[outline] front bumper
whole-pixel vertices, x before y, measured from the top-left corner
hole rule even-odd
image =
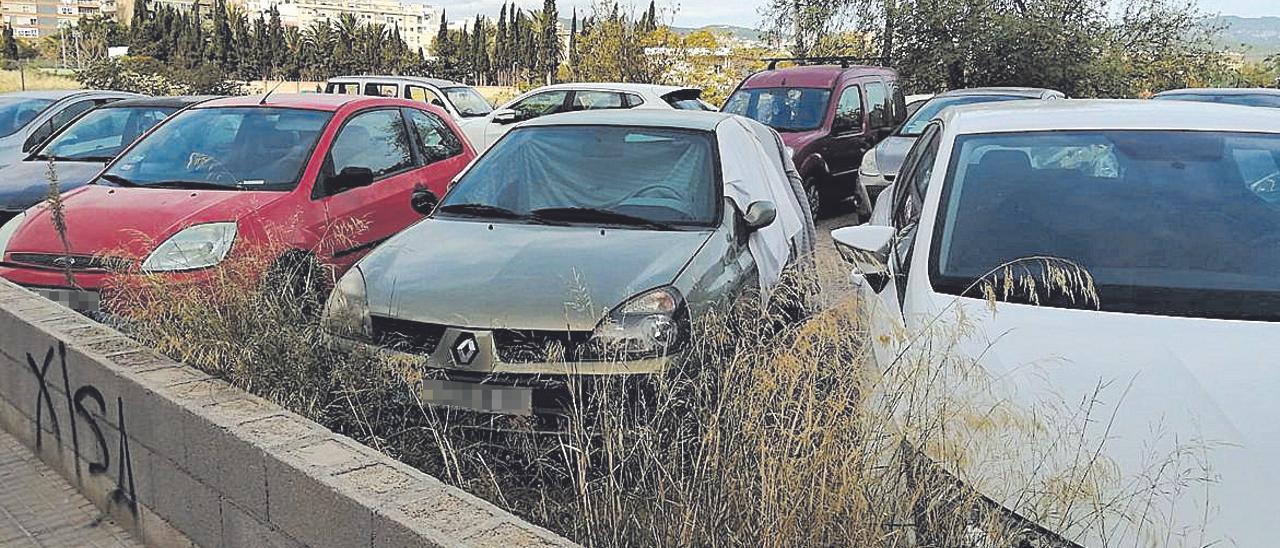
[[[573,361],[552,357],[522,361],[505,360],[503,356],[512,353],[503,347],[509,343],[494,331],[446,327],[440,335],[427,344],[428,348],[390,348],[344,338],[336,338],[340,345],[379,353],[408,367],[401,367],[423,402],[441,407],[490,414],[521,416],[568,416],[601,390],[635,392],[654,376],[665,371],[677,359],[673,356],[629,360]]]
[[[872,176],[859,171],[858,176],[860,184],[866,189],[868,193],[873,199],[882,191],[894,181],[895,174],[880,174]]]

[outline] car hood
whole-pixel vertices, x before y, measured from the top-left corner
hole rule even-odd
[[[824,130],[819,129],[808,131],[792,132],[778,131],[785,145],[793,149],[797,154],[801,154],[803,149],[825,134]]]
[[[47,197],[49,190],[49,163],[41,161],[21,161],[0,170],[0,210],[20,211],[26,209]],[[60,161],[55,164],[56,174],[60,191],[66,192],[84,185],[94,177],[106,164],[99,162],[82,162]]]
[[[1274,517],[1280,514],[1280,471],[1275,465],[1280,459],[1280,372],[1274,359],[1280,351],[1280,324],[1081,311],[1001,303],[992,311],[984,300],[962,299],[961,307],[975,328],[959,345],[962,355],[977,357],[992,380],[991,402],[983,416],[1017,416],[989,411],[1007,404],[1025,411],[1035,408],[1034,428],[994,428],[998,441],[989,455],[978,455],[952,468],[981,492],[1030,518],[1037,509],[1018,507],[1026,484],[1054,485],[1054,467],[1078,457],[1095,466],[1103,480],[1087,486],[1128,516],[1144,516],[1149,522],[1137,523],[1112,515],[1107,520],[1064,525],[1069,519],[1039,517],[1038,523],[1084,545],[1163,546],[1205,546],[1225,539],[1224,545],[1261,546],[1274,542]],[[1053,449],[1029,452],[1009,448],[1029,448],[1014,431],[1026,431],[1043,442],[1065,432]],[[1044,410],[1061,410],[1063,420],[1054,419]],[[1065,515],[1078,518],[1084,504]],[[1166,538],[1170,525],[1180,528]],[[1017,419],[994,423],[1020,424]]]
[[[916,137],[907,137],[894,135],[884,139],[874,148],[876,166],[882,174],[889,176],[896,176],[907,154],[917,139]]]
[[[91,255],[121,253],[131,256],[145,256],[159,244],[183,228],[196,224],[211,222],[237,221],[246,215],[284,197],[287,193],[268,192],[125,188],[100,185],[88,185],[63,196],[64,212],[68,229],[67,239],[73,254]],[[41,207],[33,211],[11,239],[7,251],[12,252],[62,252],[63,244],[53,226],[51,210]]]
[[[655,287],[671,284],[709,237],[711,231],[660,231],[589,227],[567,227],[436,219],[428,219],[396,236],[358,264],[365,276],[370,313],[419,322],[483,329],[496,328],[590,331],[609,310],[636,294]]]

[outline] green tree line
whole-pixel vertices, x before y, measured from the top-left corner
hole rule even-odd
[[[979,86],[1016,85],[1052,87],[1073,96],[1136,96],[1173,87],[1204,85],[1220,82],[1227,71],[1223,55],[1210,42],[1215,30],[1202,25],[1203,16],[1194,3],[1181,0],[772,0],[766,12],[772,37],[789,41],[795,54],[848,54],[881,56],[898,69],[912,90],[931,91]]]

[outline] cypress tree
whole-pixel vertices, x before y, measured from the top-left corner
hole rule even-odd
[[[574,8],[571,24],[568,49],[568,61],[570,70],[572,75],[576,79],[576,72],[580,60],[577,48],[578,20],[576,13],[576,8]]]
[[[506,42],[507,38],[507,4],[503,3],[497,24],[495,33],[493,58],[491,64],[497,74],[497,79],[499,84],[504,84],[504,73],[506,68],[507,52],[508,50]]]
[[[561,58],[561,47],[558,35],[558,12],[555,0],[544,0],[541,35],[539,41],[539,59],[537,60],[538,68],[544,76],[547,84],[553,83],[556,79]]]
[[[18,55],[18,46],[13,29],[7,22],[3,27],[3,31],[0,35],[0,56],[6,59],[17,59]]]

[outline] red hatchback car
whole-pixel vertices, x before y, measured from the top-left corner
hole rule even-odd
[[[111,265],[104,256],[134,257],[136,270],[192,278],[237,252],[266,244],[336,267],[338,275],[379,243],[421,218],[423,188],[439,197],[476,155],[449,117],[436,107],[401,99],[319,94],[225,98],[204,103],[167,119],[122,153],[91,184],[63,195],[68,255],[47,206],[37,205],[0,228],[0,276],[83,311],[95,311]],[[360,228],[336,242],[331,233],[344,223],[358,224]]]

